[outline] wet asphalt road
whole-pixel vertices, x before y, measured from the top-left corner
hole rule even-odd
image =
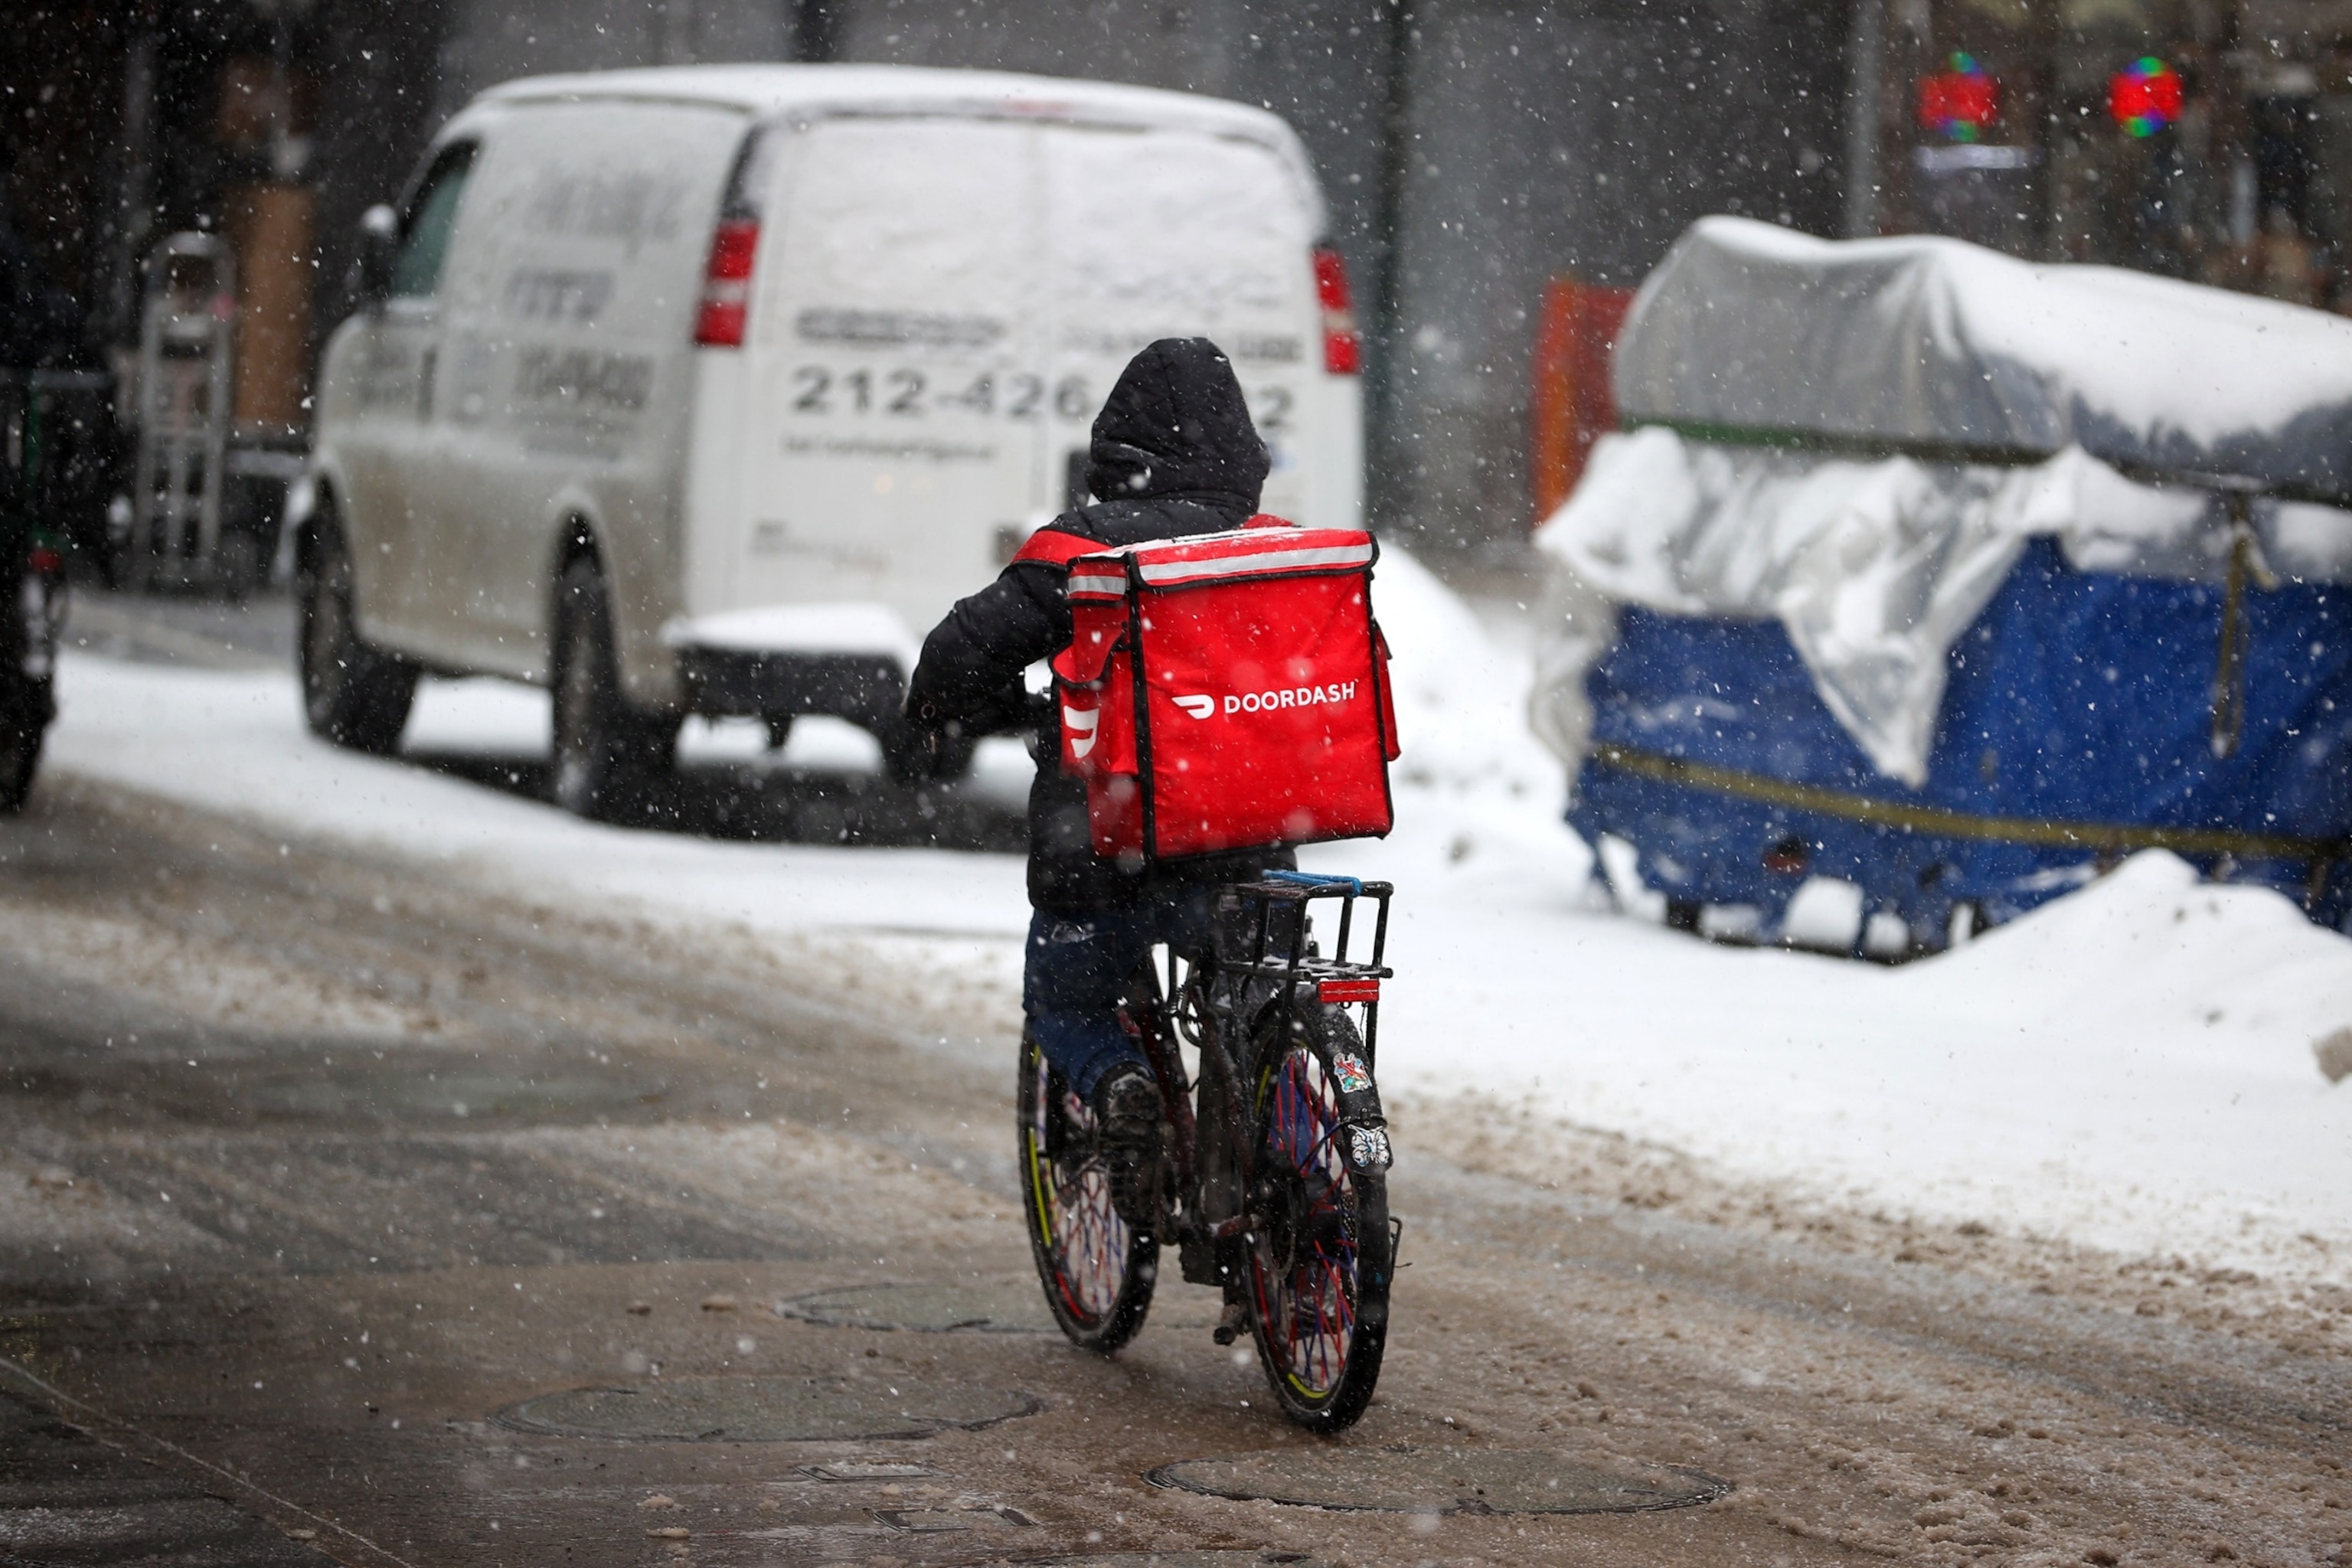
[[[1394,1200],[1408,1226],[1389,1368],[1373,1411],[1339,1444],[1297,1438],[1266,1409],[1255,1365],[1211,1343],[1208,1294],[1170,1284],[1138,1344],[1111,1363],[1076,1353],[1045,1329],[1011,1199],[1009,1024],[1002,1002],[887,970],[887,948],[780,947],[640,929],[621,913],[503,900],[440,873],[324,850],[56,775],[0,839],[0,1565],[22,1563],[960,1563],[1002,1561],[1424,1563],[2346,1563],[2352,1552],[2352,1300],[1786,1203],[1610,1140],[1526,1126],[1507,1106],[1405,1107]],[[1653,1512],[1543,1514],[1547,1489],[1622,1503],[1709,1488],[1731,1483],[1718,1501]],[[1349,1500],[1356,1512],[1210,1495],[1215,1489]]]

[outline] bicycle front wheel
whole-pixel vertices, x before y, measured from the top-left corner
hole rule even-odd
[[[1276,1039],[1273,1016],[1262,1024],[1254,1088],[1253,1230],[1248,1242],[1251,1321],[1260,1357],[1278,1403],[1292,1420],[1321,1434],[1340,1431],[1359,1419],[1374,1392],[1384,1344],[1393,1249],[1383,1173],[1351,1169],[1341,1145],[1335,1052],[1362,1057],[1354,1026],[1336,1008],[1310,1007],[1291,1020],[1288,1040]]]
[[[1126,1225],[1111,1204],[1109,1164],[1097,1140],[1092,1111],[1051,1066],[1033,1040],[1024,1036],[1021,1049],[1018,1093],[1021,1180],[1031,1248],[1050,1310],[1066,1335],[1081,1347],[1108,1354],[1128,1342],[1143,1325],[1156,1279],[1158,1240]]]

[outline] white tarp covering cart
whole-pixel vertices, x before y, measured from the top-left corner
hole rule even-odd
[[[1808,875],[1849,880],[1916,946],[1937,946],[1958,919],[2007,919],[2134,847],[2169,847],[2215,869],[2289,888],[2330,925],[2348,909],[2337,865],[2352,820],[2352,640],[2344,637],[2351,554],[2352,321],[2111,268],[2034,266],[1948,239],[1824,242],[1746,220],[1711,217],[1692,227],[1642,289],[1615,353],[1616,394],[1626,428],[1598,446],[1581,488],[1537,536],[1554,574],[1534,715],[1538,730],[1577,772],[1571,822],[1637,849],[1640,878],[1677,916],[1771,935]]]

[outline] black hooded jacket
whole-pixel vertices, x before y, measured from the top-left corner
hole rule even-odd
[[[1052,531],[1112,547],[1237,528],[1255,511],[1269,461],[1228,360],[1211,342],[1199,338],[1160,340],[1139,353],[1124,371],[1093,425],[1087,484],[1098,501],[1055,518]],[[1073,624],[1065,596],[1067,566],[1047,560],[1013,561],[989,586],[959,602],[927,638],[908,694],[908,716],[919,727],[993,728],[1022,707],[1022,672],[1067,646]],[[1054,912],[1077,913],[1120,908],[1165,882],[1229,881],[1290,859],[1284,854],[1204,858],[1137,873],[1094,855],[1082,784],[1061,773],[1050,733],[1037,749],[1041,765],[1030,796],[1028,884],[1032,905]]]

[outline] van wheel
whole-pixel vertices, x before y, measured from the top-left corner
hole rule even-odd
[[[673,768],[679,721],[673,715],[641,712],[629,708],[620,689],[609,608],[600,572],[593,561],[581,558],[565,568],[558,588],[551,675],[553,711],[553,796],[559,806],[583,818],[610,819],[643,805],[649,784]]]
[[[331,514],[317,523],[316,542],[298,577],[299,659],[306,722],[312,731],[331,742],[372,754],[387,755],[395,752],[412,705],[418,672],[414,666],[369,647],[358,637],[353,611],[352,571],[349,552]]]

